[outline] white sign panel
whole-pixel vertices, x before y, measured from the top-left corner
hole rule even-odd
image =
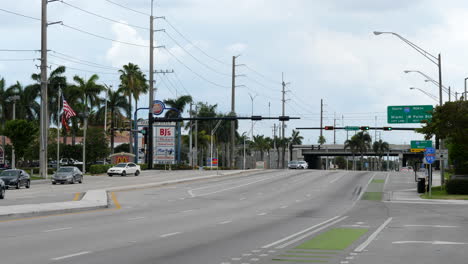
[[[4,164],[5,163],[5,159],[4,158],[5,154],[3,149],[0,145],[0,164]]]
[[[166,125],[162,125],[156,124],[154,131],[154,139],[155,144],[154,149],[154,164],[175,164],[175,157],[176,147],[175,134],[176,136],[175,126]]]

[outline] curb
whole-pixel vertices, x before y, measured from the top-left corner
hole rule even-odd
[[[0,206],[0,219],[6,218],[34,217],[58,214],[62,214],[108,208],[112,205],[109,192],[125,191],[162,186],[166,185],[190,182],[207,179],[220,178],[228,176],[254,173],[264,171],[259,169],[251,170],[215,175],[211,175],[200,177],[193,177],[154,183],[142,184],[108,188],[109,189],[94,190],[90,190],[85,193],[82,199],[78,201],[59,202],[53,203],[16,205],[4,206]],[[39,180],[45,182],[36,184],[41,184],[51,182],[47,180]]]

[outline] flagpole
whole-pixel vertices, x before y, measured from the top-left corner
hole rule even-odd
[[[58,170],[60,166],[60,122],[60,110],[61,92],[61,88],[59,83],[58,99],[57,102],[58,102],[57,117],[57,161],[56,168],[58,172]]]

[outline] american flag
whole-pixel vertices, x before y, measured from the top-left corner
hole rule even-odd
[[[70,119],[71,117],[76,116],[76,114],[72,108],[70,107],[64,97],[63,100],[63,109],[66,120]]]

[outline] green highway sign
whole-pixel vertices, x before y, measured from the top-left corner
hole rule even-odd
[[[422,140],[424,141],[416,140],[412,140],[411,143],[411,149],[423,149],[430,148],[434,145],[432,145],[432,141],[428,140]]]
[[[360,127],[356,126],[345,126],[345,130],[350,131],[356,131],[360,129]]]
[[[412,106],[388,106],[387,111],[388,119],[388,123],[392,124],[397,123],[420,123],[424,120],[432,120],[433,105],[414,105]]]

